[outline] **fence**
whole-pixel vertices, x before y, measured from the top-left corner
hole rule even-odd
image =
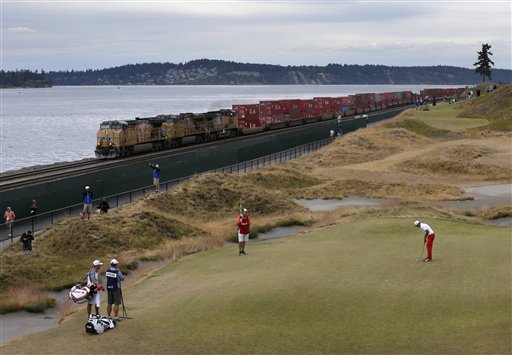
[[[280,163],[298,158],[305,154],[316,150],[332,142],[336,138],[328,138],[322,140],[309,143],[266,156],[224,167],[212,170],[210,172],[237,174],[249,172],[270,165]],[[34,216],[16,220],[12,224],[12,231],[9,230],[9,223],[4,223],[0,225],[0,241],[11,239],[11,244],[16,235],[21,235],[25,230],[37,231],[43,229],[65,217],[74,216],[79,216],[83,209],[83,203],[81,203],[59,209],[39,214]],[[149,193],[154,192],[155,186],[147,186],[141,188],[114,195],[104,197],[112,209],[139,200]],[[160,190],[166,191],[191,178],[193,176],[188,176],[160,183]],[[96,198],[93,202],[93,206],[97,205],[101,200]]]

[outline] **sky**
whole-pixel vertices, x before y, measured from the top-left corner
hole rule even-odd
[[[72,70],[99,69],[137,63],[163,62],[182,63],[201,58],[228,60],[237,62],[275,64],[279,65],[376,64],[399,66],[449,65],[472,68],[483,43],[490,43],[495,68],[511,69],[512,4],[510,0],[466,1],[461,0],[329,1],[250,1],[246,0],[204,1],[157,1],[1,0],[1,67],[5,70],[23,69],[40,70]]]

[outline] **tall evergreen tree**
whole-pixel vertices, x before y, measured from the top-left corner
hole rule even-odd
[[[494,65],[494,62],[489,57],[493,55],[491,51],[490,53],[491,45],[487,44],[482,44],[482,50],[477,52],[478,54],[478,60],[474,64],[476,73],[482,75],[484,83],[487,76],[491,80],[491,64]]]

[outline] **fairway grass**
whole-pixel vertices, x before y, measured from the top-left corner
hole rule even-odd
[[[463,131],[467,129],[484,126],[490,123],[486,118],[473,118],[469,119],[467,118],[457,117],[460,113],[456,105],[441,104],[443,105],[431,106],[429,107],[429,111],[412,111],[414,119],[417,119],[434,128],[452,131]]]
[[[224,248],[186,257],[153,273],[147,278],[125,289],[123,293],[129,315],[135,319],[122,321],[117,328],[97,336],[86,335],[84,328],[86,315],[83,310],[72,316],[58,328],[30,336],[30,341],[16,340],[1,348],[2,354],[21,353],[85,353],[95,349],[105,353],[182,353],[186,354],[289,353],[342,353],[415,354],[419,353],[510,354],[511,350],[511,237],[509,229],[438,219],[426,220],[436,231],[433,263],[415,262],[420,257],[423,238],[421,231],[412,225],[412,219],[372,217],[341,225],[336,225],[293,237],[248,244],[248,256],[238,257],[236,247]],[[103,295],[102,314],[106,307]]]

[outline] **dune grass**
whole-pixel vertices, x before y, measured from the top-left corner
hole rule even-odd
[[[434,246],[434,261],[429,264],[414,261],[421,255],[422,235],[412,224],[410,218],[368,218],[290,238],[250,244],[248,257],[237,257],[234,248],[225,248],[186,257],[153,273],[142,283],[135,284],[124,291],[128,313],[136,319],[121,322],[117,328],[94,339],[94,346],[106,353],[292,353],[389,353],[400,354],[423,353],[468,353],[503,354],[511,352],[511,282],[510,233],[507,229],[436,219],[425,220],[436,229],[437,236]],[[70,317],[64,326],[31,336],[30,341],[15,341],[2,348],[3,353],[63,353],[86,348],[92,338],[84,333],[84,311]]]

